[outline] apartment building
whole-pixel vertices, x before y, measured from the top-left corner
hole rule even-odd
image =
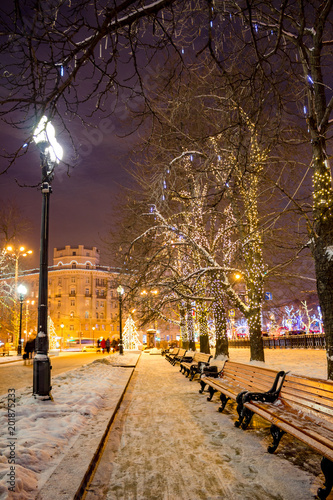
[[[53,265],[49,267],[48,278],[48,313],[64,348],[71,338],[90,338],[96,341],[100,337],[119,337],[119,305],[117,291],[119,273],[114,269],[100,265],[100,253],[96,247],[86,247],[82,245],[74,247],[68,245],[62,248],[54,248]],[[20,279],[26,286],[28,290],[26,300],[29,305],[29,318],[28,335],[36,333],[37,325],[31,322],[37,317],[39,270],[26,271]]]

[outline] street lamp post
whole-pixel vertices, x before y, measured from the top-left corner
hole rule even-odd
[[[31,254],[32,254],[32,250],[26,250],[24,246],[16,247],[16,248],[11,245],[10,245],[5,248],[7,249],[6,250],[7,254],[11,255],[11,257],[15,259],[15,279],[14,283],[15,289],[17,291],[18,283],[19,261],[20,257],[26,257]],[[19,337],[18,333],[17,310],[16,306],[15,309],[15,339],[13,339],[15,343],[15,345],[18,349],[18,337]]]
[[[119,345],[119,354],[122,355],[123,355],[123,347],[122,328],[122,297],[124,293],[124,290],[122,286],[120,284],[117,288],[118,295],[119,299],[119,338],[120,336]]]
[[[17,289],[18,293],[19,293],[20,307],[20,311],[19,330],[19,336],[17,350],[17,354],[20,355],[22,354],[22,345],[21,341],[22,335],[22,311],[24,296],[25,296],[27,292],[27,288],[23,285],[19,285]]]
[[[34,140],[40,152],[42,180],[41,182],[42,202],[41,229],[40,258],[39,290],[38,303],[38,319],[36,345],[36,354],[33,365],[33,394],[44,399],[51,399],[51,366],[48,354],[49,342],[47,329],[48,309],[48,248],[49,226],[49,203],[50,195],[52,191],[51,184],[54,174],[54,167],[62,158],[63,152],[61,147],[55,137],[55,131],[53,126],[45,115],[41,119],[34,132]]]

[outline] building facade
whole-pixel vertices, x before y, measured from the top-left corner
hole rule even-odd
[[[66,347],[69,341],[76,338],[88,338],[96,342],[99,337],[119,338],[119,303],[116,289],[119,284],[119,274],[117,270],[100,265],[100,253],[96,247],[87,247],[80,245],[74,247],[68,246],[61,248],[54,248],[53,265],[49,267],[48,276],[48,313],[54,325],[57,336],[60,337],[62,347]],[[29,314],[29,325],[27,335],[32,335],[36,333],[37,325],[32,325],[31,321],[36,318],[38,303],[39,270],[25,272],[22,279],[28,290],[26,299],[31,304]]]

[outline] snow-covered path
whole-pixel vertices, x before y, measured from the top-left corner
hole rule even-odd
[[[218,397],[207,403],[206,396],[198,393],[199,386],[198,382],[190,382],[162,357],[143,354],[138,363],[123,419],[122,425],[118,425],[118,432],[112,432],[96,477],[103,478],[92,483],[87,499],[106,498],[110,500],[194,500],[199,499],[250,500],[292,500],[296,499],[311,500],[322,481],[320,470],[320,457],[306,447],[287,436],[283,437],[279,450],[272,456],[265,450],[270,442],[269,426],[262,421],[254,420],[254,424],[245,432],[234,427],[235,406],[229,403],[223,414],[218,413]]]

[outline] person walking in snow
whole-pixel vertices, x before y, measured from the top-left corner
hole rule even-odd
[[[106,343],[106,347],[107,353],[110,353],[110,348],[111,344],[110,342],[110,338],[107,338]]]
[[[103,354],[105,349],[106,345],[106,342],[104,338],[105,337],[103,337],[100,344],[102,351]]]

